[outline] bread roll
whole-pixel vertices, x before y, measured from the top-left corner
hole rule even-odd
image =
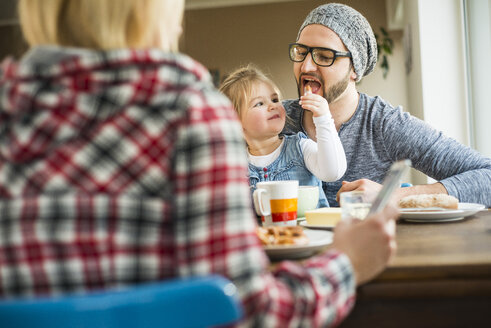
[[[402,198],[399,202],[399,208],[420,208],[437,207],[449,209],[458,209],[458,199],[452,196],[445,194],[421,194],[417,195],[413,195]]]

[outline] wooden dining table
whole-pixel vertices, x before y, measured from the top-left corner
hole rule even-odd
[[[375,327],[379,328],[390,327],[433,327],[491,327],[491,210],[484,210],[460,221],[433,223],[412,223],[401,220],[397,223],[397,253],[388,266],[376,279],[358,288],[356,304],[350,315],[339,327]]]

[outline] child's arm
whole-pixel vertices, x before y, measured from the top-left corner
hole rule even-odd
[[[317,143],[310,139],[301,139],[300,146],[303,153],[305,163],[308,170],[322,181],[335,181],[341,178],[345,173],[347,165],[344,150],[336,130],[333,119],[328,115],[318,116],[313,118],[316,129]]]
[[[329,106],[326,99],[318,95],[312,93],[310,89],[306,89],[304,96],[301,97],[300,103],[304,109],[313,112],[313,121],[316,128],[316,133],[317,145],[314,141],[302,139],[300,143],[307,169],[320,179],[324,181],[335,181],[342,177],[346,169],[346,160],[345,153],[335,127],[329,108]]]

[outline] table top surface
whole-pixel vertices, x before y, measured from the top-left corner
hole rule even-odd
[[[397,223],[397,234],[398,252],[389,265],[377,278],[357,288],[357,302],[352,313],[340,326],[344,328],[355,327],[393,327],[396,321],[398,327],[433,327],[437,328],[452,327],[479,327],[488,325],[491,294],[491,211],[487,210],[465,218],[464,220],[444,223],[412,223],[401,220]]]
[[[491,210],[484,210],[472,216],[467,217],[463,220],[459,221],[435,223],[413,223],[400,220],[396,227],[397,251],[396,256],[392,259],[387,268],[378,279],[393,279],[399,277],[403,277],[419,275],[435,275],[444,272],[458,272],[462,274],[484,275],[491,276]]]

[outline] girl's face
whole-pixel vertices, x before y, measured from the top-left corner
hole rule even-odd
[[[253,139],[262,139],[277,136],[282,130],[285,124],[285,110],[280,101],[279,96],[272,86],[264,82],[256,82],[252,88],[252,92],[249,98],[246,102],[246,107],[241,112],[241,120],[246,140]]]

